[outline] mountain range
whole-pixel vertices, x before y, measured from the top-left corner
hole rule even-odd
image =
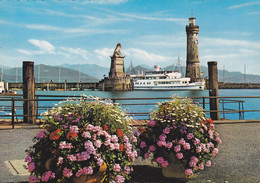
[[[67,79],[67,82],[78,82],[79,80],[83,82],[96,82],[104,77],[108,75],[110,68],[106,67],[98,66],[95,64],[80,64],[82,65],[74,64],[65,64],[58,66],[50,66],[41,64],[39,65],[35,65],[34,72],[35,78],[35,82],[48,82],[52,80],[54,82],[63,82]],[[219,82],[223,82],[223,77],[225,83],[244,83],[242,82],[251,83],[260,83],[260,75],[244,74],[240,72],[230,72],[226,70],[218,70],[218,76]],[[1,79],[6,82],[22,82],[22,68],[16,67],[17,68],[4,67],[3,77],[1,73]],[[153,70],[153,68],[149,66],[145,65],[139,65],[134,67],[125,69],[127,74],[136,74],[144,72]],[[170,65],[162,69],[165,70],[178,70],[184,77],[186,68],[185,66],[178,66]],[[204,66],[200,66],[201,72],[203,72],[206,79],[208,76],[208,68]]]

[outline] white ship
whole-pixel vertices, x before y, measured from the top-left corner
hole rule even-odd
[[[181,73],[174,71],[161,71],[159,66],[156,65],[154,68],[154,71],[149,71],[144,74],[131,75],[131,77],[133,81],[134,86],[134,90],[204,90],[204,79],[200,82],[190,82],[190,78],[184,77],[186,78],[181,78]]]

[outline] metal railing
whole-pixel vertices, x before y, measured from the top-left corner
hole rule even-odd
[[[51,101],[56,103],[63,100],[68,97],[73,98],[78,98],[83,96],[56,95],[36,95],[34,99],[23,99],[21,94],[14,96],[0,96],[0,110],[6,114],[2,115],[0,113],[0,118],[11,118],[12,124],[13,129],[16,118],[16,122],[23,117],[23,108],[22,104],[26,101],[35,101],[35,110],[34,115],[35,119],[39,119],[39,114],[55,106],[51,105]],[[260,112],[260,109],[255,109],[245,110],[244,107],[245,100],[240,99],[260,99],[260,96],[221,96],[219,97],[189,97],[192,99],[203,108],[206,114],[208,114],[211,112],[218,112],[222,114],[222,118],[226,118],[227,114],[238,114],[239,121],[245,118],[245,112]],[[120,104],[127,112],[131,116],[137,119],[148,119],[149,115],[149,110],[159,102],[172,99],[172,97],[159,97],[157,98],[109,98],[112,102]],[[209,109],[209,98],[218,98],[220,103],[222,106],[222,110],[213,111]],[[108,98],[100,98],[100,100],[104,100]],[[233,106],[229,107],[231,103]],[[10,105],[6,104],[9,103]]]

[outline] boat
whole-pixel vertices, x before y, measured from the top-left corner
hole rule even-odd
[[[181,77],[181,73],[177,71],[166,71],[160,70],[160,67],[156,65],[155,67],[154,65],[154,71],[148,71],[143,74],[131,75],[132,82],[134,86],[134,90],[204,90],[204,83],[205,85],[203,78],[201,81],[197,82],[190,82],[190,78],[186,77]]]

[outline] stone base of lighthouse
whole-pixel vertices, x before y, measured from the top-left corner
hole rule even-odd
[[[107,78],[107,77],[100,81],[100,87],[102,91],[131,91],[132,89],[131,81],[130,76],[125,76],[127,77],[110,78]]]

